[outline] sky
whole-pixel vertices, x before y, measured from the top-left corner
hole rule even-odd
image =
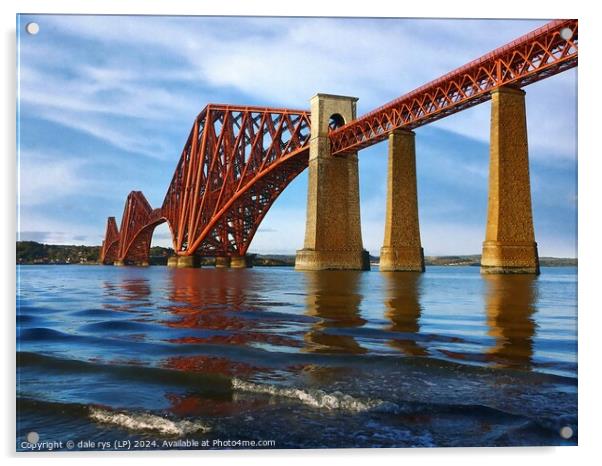
[[[18,20],[18,91],[19,199],[18,238],[56,244],[100,245],[108,216],[115,216],[119,224],[125,199],[131,190],[141,190],[153,207],[160,207],[194,119],[208,102],[309,109],[309,99],[318,92],[358,97],[359,116],[548,22],[544,20],[472,20],[210,17],[22,15]],[[421,238],[426,255],[479,254],[484,240],[487,209],[490,103],[485,103],[415,130]],[[576,68],[526,87],[531,184],[535,233],[541,256],[577,257],[577,72]],[[303,246],[307,184],[307,170],[292,182],[271,208],[251,244],[250,252],[290,254]],[[360,195],[364,247],[377,256],[383,243],[386,187],[387,142],[360,151]],[[167,225],[156,228],[153,245],[172,245]],[[41,29],[35,36],[25,33],[25,24],[36,21]]]

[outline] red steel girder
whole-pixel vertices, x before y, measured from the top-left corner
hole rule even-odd
[[[244,255],[261,221],[279,194],[307,165],[310,128],[309,111],[210,104],[196,118],[164,201],[161,211],[172,227],[174,248],[177,254],[188,255],[198,252],[204,255]]]
[[[120,237],[115,217],[108,217],[105,235],[105,238],[102,243],[99,258],[99,262],[103,264],[111,264],[117,259]]]
[[[390,132],[398,128],[413,129],[483,102],[490,99],[491,91],[501,86],[523,87],[576,66],[578,57],[578,20],[555,20],[447,74],[416,89],[333,131],[330,136],[332,155],[340,155],[355,151],[385,140]],[[566,41],[561,35],[562,30],[570,30],[571,36]]]
[[[148,263],[152,234],[156,226],[166,221],[162,214],[160,209],[153,209],[150,205],[141,191],[132,191],[127,197],[121,222],[119,246],[117,256],[117,260],[132,264]]]

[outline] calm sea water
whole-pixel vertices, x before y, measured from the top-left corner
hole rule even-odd
[[[74,449],[101,448],[235,448],[252,445],[275,448],[549,445],[569,445],[577,443],[577,268],[543,268],[540,276],[481,276],[477,267],[428,267],[426,274],[363,272],[296,272],[290,268],[218,269],[121,268],[97,266],[19,266],[17,302],[17,450],[27,449],[27,434],[37,432],[40,442],[74,441]],[[574,435],[565,440],[559,432],[568,425]]]

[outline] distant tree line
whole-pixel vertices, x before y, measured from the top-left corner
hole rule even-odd
[[[55,245],[45,244],[33,241],[17,241],[16,248],[16,263],[22,264],[93,264],[98,262],[100,250],[100,246],[66,245]],[[165,258],[173,254],[173,249],[155,246],[150,249],[151,260]]]
[[[17,241],[16,254],[17,263],[35,263],[42,264],[46,263],[55,264],[80,263],[95,263],[98,259],[100,247],[96,246],[49,245],[40,243],[33,241]]]

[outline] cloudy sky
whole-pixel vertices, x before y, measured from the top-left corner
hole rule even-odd
[[[20,16],[19,37],[20,238],[59,244],[101,244],[107,215],[115,215],[119,221],[128,191],[141,189],[154,207],[160,206],[195,115],[209,102],[300,108],[309,108],[309,98],[317,92],[357,96],[360,115],[439,76],[547,22],[531,20],[447,20],[176,17],[50,16]],[[421,235],[426,254],[479,254],[485,231],[487,197],[489,102],[416,130]],[[576,122],[577,74],[576,69],[526,87],[535,232],[541,255],[576,256],[577,174]],[[273,205],[250,247],[253,252],[292,253],[303,244],[307,173],[298,177]],[[360,177],[364,246],[377,255],[383,240],[386,170],[386,142],[360,152]],[[166,224],[156,230],[154,244],[171,245]],[[24,25],[32,21],[39,23],[41,31],[35,36],[24,33]]]

